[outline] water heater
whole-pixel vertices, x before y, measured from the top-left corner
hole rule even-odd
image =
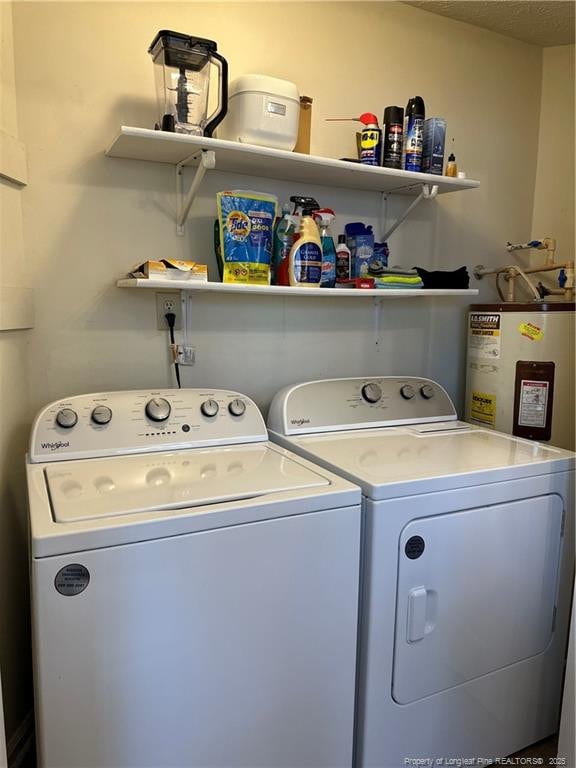
[[[541,304],[508,303],[471,305],[468,320],[467,383],[466,392],[466,420],[474,424],[530,439],[547,442],[558,447],[574,450],[574,339],[575,304],[566,302]]]

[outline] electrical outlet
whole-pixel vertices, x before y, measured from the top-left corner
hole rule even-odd
[[[156,293],[157,327],[160,330],[167,330],[169,327],[166,320],[165,315],[171,312],[175,314],[175,330],[181,330],[182,324],[181,302],[179,293],[173,292],[171,293]]]

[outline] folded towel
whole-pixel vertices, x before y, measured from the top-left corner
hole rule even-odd
[[[377,289],[388,290],[394,290],[396,289],[403,290],[422,289],[424,286],[422,282],[414,283],[400,283],[380,282],[377,278],[375,282],[375,286]]]
[[[396,284],[419,285],[424,284],[420,277],[416,276],[392,275],[383,275],[385,276],[380,276],[375,279],[377,283],[388,284]]]
[[[405,268],[401,266],[397,265],[389,266],[383,268],[382,275],[393,275],[414,276],[418,276],[418,273],[416,269]]]

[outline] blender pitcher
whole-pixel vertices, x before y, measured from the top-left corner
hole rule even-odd
[[[228,66],[226,61],[217,51],[217,42],[162,29],[155,37],[148,50],[154,63],[160,127],[165,130],[194,135],[211,137],[214,130],[226,115],[228,96]],[[211,65],[217,66],[218,74],[218,104],[214,112],[208,116],[208,102],[211,73]]]

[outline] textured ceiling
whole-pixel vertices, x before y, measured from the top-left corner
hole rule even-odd
[[[563,0],[548,0],[543,2],[539,0],[405,0],[406,4],[437,14],[478,26],[529,43],[541,46],[549,46],[573,44],[575,39],[575,2]]]

